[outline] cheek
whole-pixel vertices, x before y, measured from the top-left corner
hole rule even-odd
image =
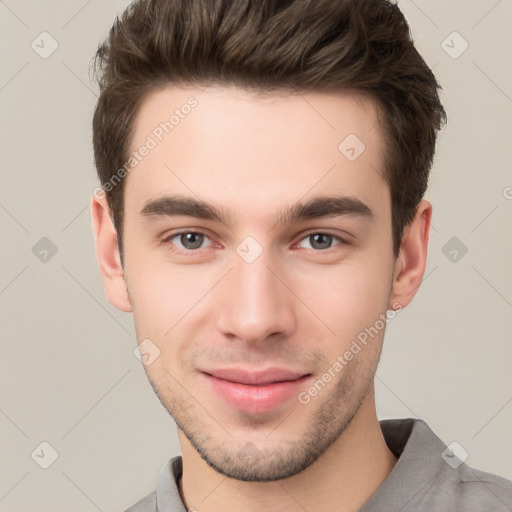
[[[308,313],[309,323],[315,322],[319,325],[323,324],[330,329],[325,329],[326,334],[331,334],[337,345],[336,349],[340,350],[366,328],[374,325],[382,313],[386,311],[391,288],[390,283],[390,270],[387,265],[377,259],[368,258],[364,260],[347,262],[334,266],[318,267],[315,272],[311,270],[302,272],[291,281],[296,283],[294,289],[303,302],[312,310]],[[316,315],[316,320],[311,311]]]
[[[178,267],[160,263],[145,264],[141,262],[130,267],[137,270],[131,273],[127,264],[127,276],[128,288],[132,305],[138,342],[148,338],[158,347],[161,356],[145,370],[156,378],[165,369],[174,373],[173,368],[182,370],[188,368],[189,354],[200,349],[199,342],[204,337],[198,336],[198,330],[204,329],[212,315],[207,315],[208,301],[208,293],[216,283],[208,269],[199,270],[189,266]]]
[[[364,329],[374,325],[380,314],[386,311],[390,288],[391,263],[374,251],[365,250],[349,254],[337,264],[320,264],[300,260],[279,262],[278,273],[293,292],[283,294],[284,307],[293,308],[296,320],[297,340],[321,340],[325,353],[343,351]],[[201,332],[216,333],[215,317],[216,297],[222,295],[224,283],[219,283],[226,270],[225,265],[173,265],[135,251],[127,252],[126,275],[134,316],[138,340],[149,338],[157,344],[167,362],[186,359],[184,352],[191,353],[191,343],[202,338]]]
[[[190,266],[182,267],[168,265],[156,262],[134,262],[130,265],[127,261],[126,270],[128,288],[134,309],[134,316],[138,317],[149,328],[157,332],[160,338],[181,321],[206,292],[208,288],[208,281],[204,272],[198,271],[192,272]]]
[[[161,340],[177,321],[179,312],[177,309],[179,302],[178,296],[169,289],[167,283],[154,279],[155,275],[149,274],[141,274],[134,279],[131,279],[129,289],[132,302],[134,317],[137,326],[138,336],[153,338]]]

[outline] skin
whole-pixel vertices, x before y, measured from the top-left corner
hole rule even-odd
[[[382,437],[376,413],[373,382],[384,335],[384,327],[305,405],[295,395],[265,413],[237,409],[217,394],[203,372],[212,368],[242,368],[251,372],[278,366],[305,375],[298,391],[307,392],[366,329],[374,325],[386,311],[406,307],[415,295],[424,274],[432,206],[421,200],[414,220],[405,229],[398,258],[392,252],[391,209],[389,189],[383,178],[384,146],[376,103],[356,92],[258,95],[233,87],[168,86],[147,96],[135,120],[132,150],[139,148],[156,127],[192,95],[199,103],[125,178],[124,269],[120,262],[116,233],[106,199],[92,198],[91,209],[98,259],[108,300],[119,310],[133,312],[138,342],[149,338],[161,353],[145,370],[156,394],[178,424],[184,471],[179,490],[186,505],[199,511],[324,510],[358,510],[380,486],[397,462]],[[352,197],[367,205],[373,215],[340,214],[275,223],[281,211],[297,203],[335,195]],[[147,216],[139,214],[149,202],[170,195],[202,200],[230,214],[220,221],[191,215]],[[348,134],[356,134],[367,148],[355,161],[349,161],[337,148]],[[254,254],[255,246],[239,245],[250,235],[263,252],[250,264],[236,250],[244,247]],[[185,239],[175,234],[182,231],[207,235]]]

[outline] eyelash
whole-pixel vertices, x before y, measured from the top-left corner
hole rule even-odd
[[[162,242],[163,244],[170,245],[171,252],[187,256],[193,256],[194,254],[207,247],[195,249],[176,249],[174,244],[171,241],[172,239],[185,234],[191,234],[202,235],[211,241],[207,248],[215,244],[208,235],[208,234],[200,230],[184,230],[173,233],[165,238]],[[322,231],[311,231],[302,236],[302,237],[298,242],[293,244],[293,247],[297,247],[301,242],[310,237],[317,234],[326,235],[331,237],[339,242],[326,249],[309,249],[317,253],[327,253],[329,250],[339,246],[345,246],[350,244],[345,239],[337,235]]]
[[[294,244],[293,247],[296,247],[298,244],[314,235],[324,235],[332,237],[333,241],[336,240],[339,242],[326,249],[321,250],[312,248],[311,250],[317,253],[327,253],[329,250],[339,246],[345,246],[349,243],[343,238],[337,235],[328,232],[320,231],[312,231],[302,236],[298,243]]]

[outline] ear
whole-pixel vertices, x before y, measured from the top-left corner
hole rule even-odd
[[[419,287],[422,281],[426,265],[427,253],[431,219],[432,213],[432,206],[427,200],[422,200],[419,204],[414,218],[410,224],[405,227],[399,254],[396,259],[394,267],[392,289],[389,302],[388,309],[400,309],[407,306],[411,302]]]
[[[94,195],[91,201],[91,218],[95,241],[97,258],[99,263],[102,278],[108,300],[113,306],[122,311],[127,312],[131,312],[132,310],[124,277],[124,271],[122,267],[118,245],[117,233],[111,218],[111,212],[106,197],[99,198]]]

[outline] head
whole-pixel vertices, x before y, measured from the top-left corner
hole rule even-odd
[[[104,194],[96,194],[92,204],[98,256],[109,301],[121,310],[133,311],[138,341],[147,345],[151,363],[144,366],[153,388],[186,437],[210,466],[230,477],[247,480],[274,480],[295,474],[315,462],[342,433],[369,398],[390,311],[405,308],[417,291],[424,271],[431,207],[423,199],[434,154],[436,135],[445,118],[434,76],[414,47],[406,21],[397,6],[385,0],[353,1],[152,0],[134,2],[114,25],[95,56],[101,92],[92,122],[95,161]]]

